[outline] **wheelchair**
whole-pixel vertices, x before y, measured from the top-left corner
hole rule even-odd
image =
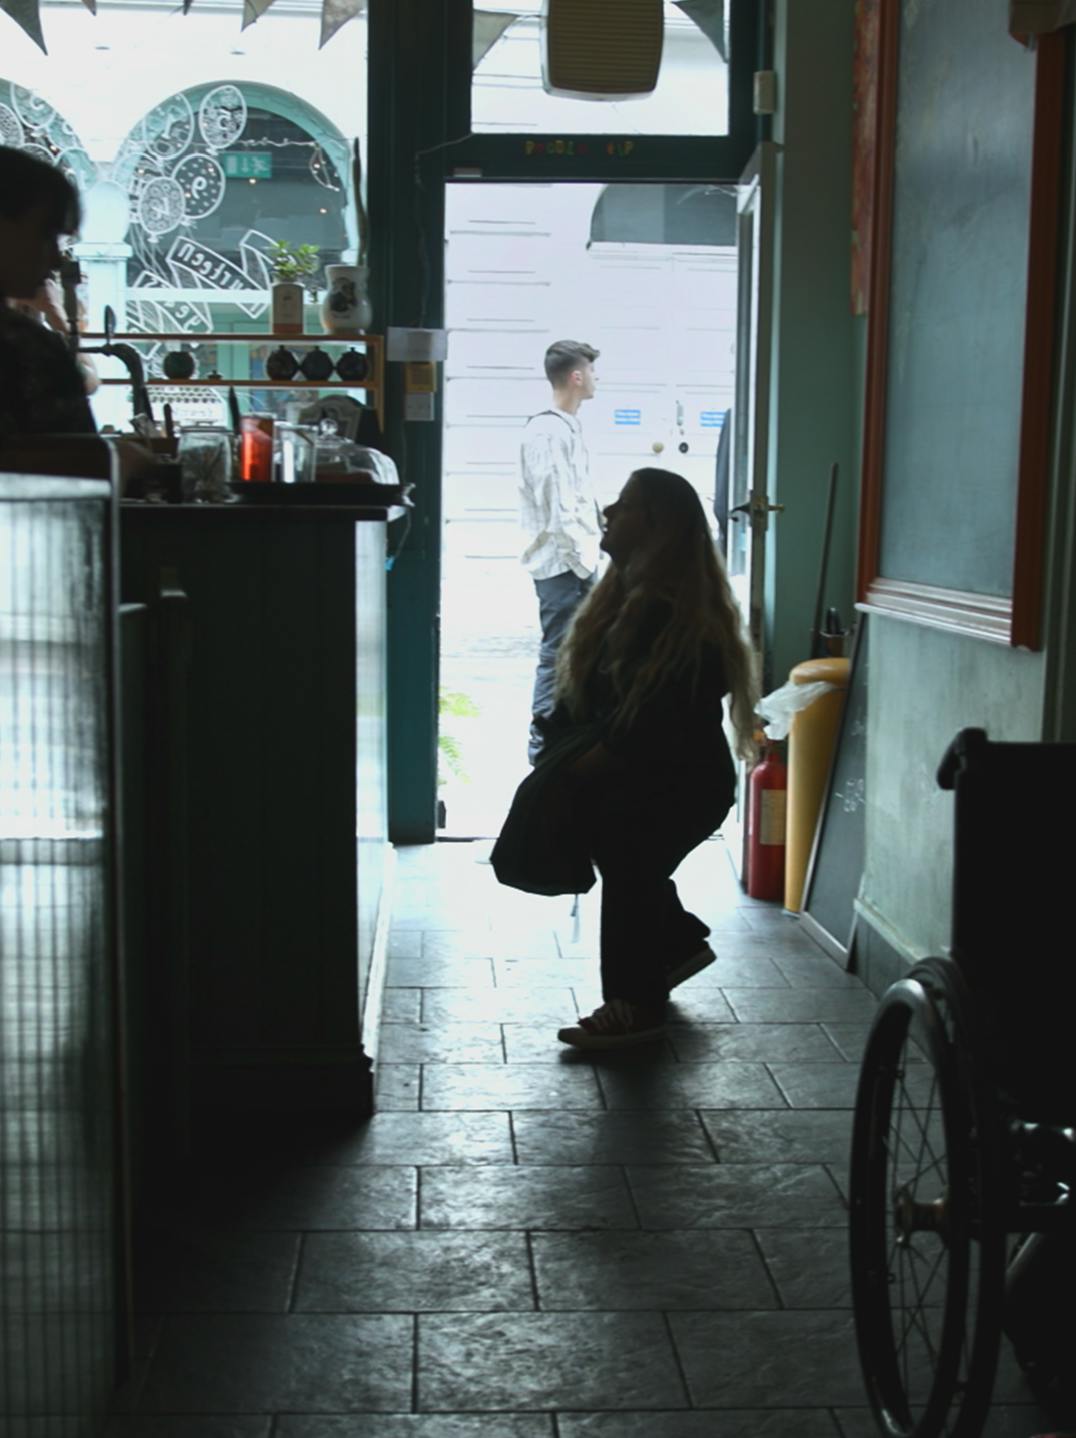
[[[859,1075],[851,1144],[849,1237],[855,1332],[865,1384],[878,1429],[889,1438],[975,1438],[987,1421],[1004,1335],[1037,1396],[1068,1382],[1076,1362],[1076,1101],[1071,916],[1076,883],[1068,825],[1076,786],[1076,745],[991,743],[982,730],[958,733],[938,769],[938,784],[955,795],[953,919],[949,954],[921,961],[883,995],[871,1027]]]

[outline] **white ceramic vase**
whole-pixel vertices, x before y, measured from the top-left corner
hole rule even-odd
[[[372,310],[367,291],[368,283],[368,266],[339,264],[326,266],[327,293],[322,303],[321,315],[323,327],[327,333],[352,333],[366,331],[372,322]]]

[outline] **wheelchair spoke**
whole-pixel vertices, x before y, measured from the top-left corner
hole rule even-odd
[[[905,1085],[902,1070],[897,1070],[895,1089],[897,1104],[891,1129],[895,1139],[895,1147],[891,1147],[883,1140],[891,1164],[895,1167],[899,1162],[901,1150],[914,1166],[916,1179],[922,1178],[941,1168],[944,1162],[944,1155],[937,1155],[931,1143],[929,1117],[935,1110],[935,1100],[937,1081],[935,1077],[926,1107],[926,1118],[922,1117]],[[916,1131],[909,1136],[903,1132],[905,1113]],[[927,1167],[922,1166],[924,1152],[931,1160]],[[914,1143],[918,1135],[918,1148]]]
[[[930,1164],[924,1169],[919,1169],[915,1172],[911,1181],[918,1182],[927,1178],[933,1173],[941,1169],[945,1161],[944,1156],[934,1157]],[[899,1155],[894,1153],[886,1144],[885,1150],[892,1167],[897,1169],[899,1161]],[[902,1140],[902,1145],[908,1155],[911,1155],[911,1148]]]
[[[931,1343],[929,1333],[925,1327],[920,1308],[914,1307],[911,1313],[898,1341],[898,1349],[905,1357],[905,1369],[907,1369],[907,1362],[908,1340],[914,1330],[918,1330],[924,1339],[932,1360],[936,1363],[936,1354]],[[907,1372],[905,1378],[905,1393],[909,1391]]]
[[[930,1154],[932,1161],[932,1167],[937,1167],[941,1161],[935,1155],[929,1139],[929,1125],[921,1120],[911,1095],[906,1093],[902,1074],[900,1081],[902,1097],[907,1096],[912,1119],[919,1131],[920,1145],[916,1160],[917,1171],[922,1173],[922,1158],[924,1151]],[[934,1114],[937,1089],[937,1073],[934,1074],[930,1092],[925,1108],[926,1115]]]
[[[922,1173],[923,1152],[929,1152],[936,1166],[937,1161],[928,1141],[928,1130],[929,1116],[934,1113],[937,1090],[937,1073],[935,1072],[932,1079],[931,1088],[926,1107],[927,1122],[920,1122],[918,1111],[912,1106],[912,1112],[920,1129],[920,1147],[917,1159],[917,1176]]]
[[[898,1346],[905,1346],[913,1329],[920,1325],[923,1308],[922,1295],[918,1291],[918,1286],[915,1280],[914,1267],[909,1259],[907,1266],[912,1282],[912,1286],[916,1288],[916,1305],[911,1309],[898,1342]],[[930,1347],[929,1335],[926,1335],[928,1347]],[[904,1259],[902,1254],[902,1263]]]
[[[920,1272],[929,1263],[930,1269],[919,1295],[924,1299],[936,1277],[942,1262],[947,1256],[948,1250],[943,1240],[939,1239],[937,1256],[932,1258],[915,1247],[909,1244],[906,1249],[910,1256],[910,1260],[913,1270],[918,1261]]]
[[[916,1322],[916,1318],[926,1309],[926,1294],[928,1294],[942,1260],[945,1256],[944,1247],[937,1255],[925,1286],[921,1288],[915,1272],[915,1260],[918,1256],[912,1247],[902,1251],[908,1255],[908,1270],[915,1288],[916,1305],[898,1343],[905,1343]],[[931,1350],[931,1357],[936,1361],[936,1357],[929,1333],[924,1329],[926,1344]]]

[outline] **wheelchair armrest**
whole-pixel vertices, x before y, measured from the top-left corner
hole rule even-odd
[[[954,790],[957,775],[971,761],[980,755],[989,741],[985,730],[974,728],[967,728],[960,731],[949,745],[937,771],[937,784],[944,790]]]

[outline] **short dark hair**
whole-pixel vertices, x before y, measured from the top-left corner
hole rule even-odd
[[[592,363],[601,353],[586,343],[569,340],[561,340],[550,345],[545,355],[544,365],[547,378],[552,385],[556,386],[564,382],[573,370],[580,368],[584,363]]]
[[[0,146],[0,216],[9,220],[18,220],[35,206],[43,206],[47,221],[56,234],[75,234],[80,222],[80,204],[78,191],[63,173],[53,165],[13,147]]]

